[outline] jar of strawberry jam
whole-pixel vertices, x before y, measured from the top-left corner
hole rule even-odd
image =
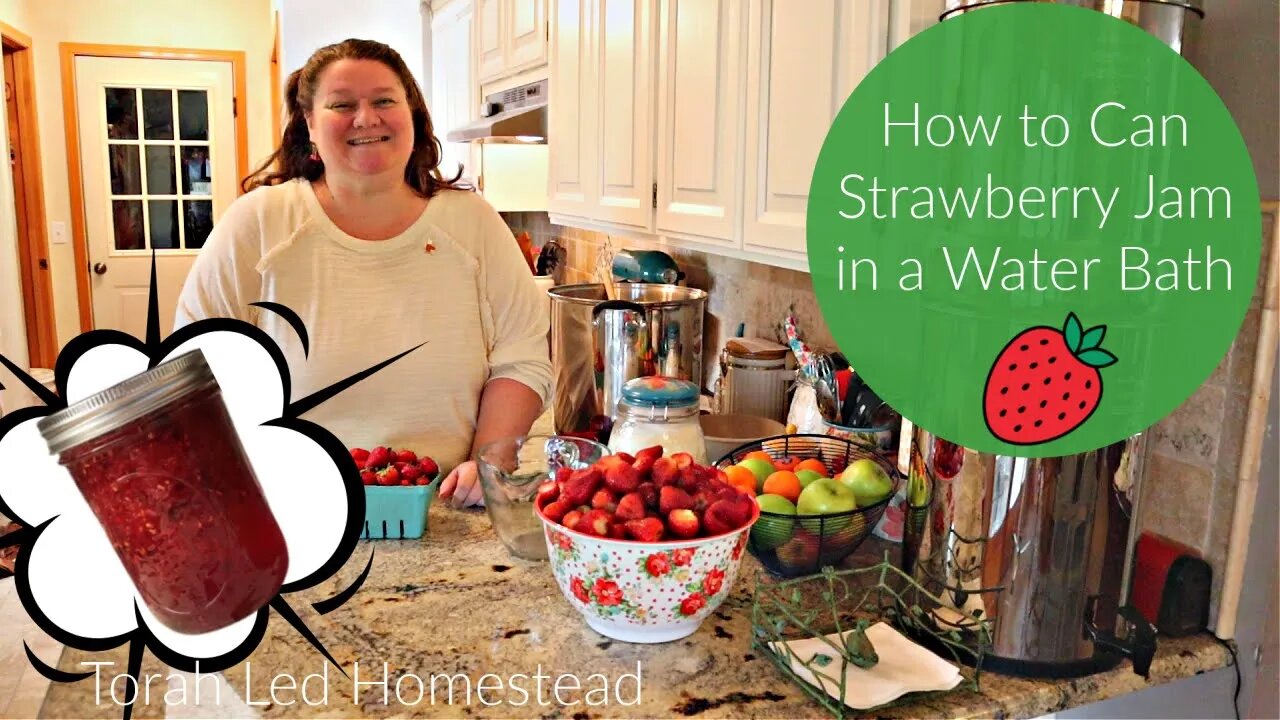
[[[52,451],[69,471],[149,609],[169,628],[187,634],[209,633],[255,613],[280,590],[289,563],[283,534],[270,510],[227,411],[219,387],[201,352],[197,349],[76,403],[38,422],[38,428]]]

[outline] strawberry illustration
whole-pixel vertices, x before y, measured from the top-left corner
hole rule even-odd
[[[1045,326],[1032,327],[1018,334],[999,353],[988,375],[983,401],[984,419],[992,434],[1006,442],[1019,445],[1033,445],[1060,438],[1084,423],[1098,407],[1102,397],[1103,384],[1098,370],[1116,363],[1118,358],[1100,347],[1107,326],[1097,326],[1084,331],[1075,313],[1069,313],[1062,330]]]

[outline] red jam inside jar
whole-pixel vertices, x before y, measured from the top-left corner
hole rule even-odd
[[[170,629],[191,635],[221,629],[258,611],[280,590],[289,563],[284,537],[268,505],[238,437],[215,380],[200,352],[195,350],[44,419],[39,426],[54,453],[71,474],[149,609]]]

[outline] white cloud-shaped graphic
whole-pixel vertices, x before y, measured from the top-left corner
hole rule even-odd
[[[51,454],[36,425],[40,417],[30,417],[0,437],[0,499],[28,527],[49,523],[27,550],[25,579],[30,590],[27,610],[57,636],[83,639],[90,645],[138,631],[138,620],[166,654],[201,661],[245,655],[260,612],[213,632],[190,636],[170,630],[152,615],[67,470]],[[217,379],[225,403],[270,508],[284,536],[289,558],[285,588],[326,568],[336,569],[349,556],[354,539],[347,536],[350,524],[350,469],[340,467],[331,442],[328,449],[308,433],[270,422],[279,420],[286,412],[286,383],[280,372],[287,370],[256,337],[220,320],[222,329],[197,333],[165,353],[160,363],[199,348]],[[150,358],[141,350],[120,342],[93,345],[76,357],[64,384],[69,405],[147,370]]]

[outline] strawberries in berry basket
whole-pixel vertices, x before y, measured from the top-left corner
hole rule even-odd
[[[429,485],[439,473],[439,467],[433,459],[424,455],[420,456],[410,450],[398,450],[382,446],[371,449],[355,448],[350,450],[352,459],[360,470],[362,484],[368,486],[408,486]]]
[[[663,458],[663,447],[656,446],[639,451],[633,456],[623,453],[606,456],[590,467],[574,470],[561,469],[540,487],[535,502],[544,517],[574,531],[594,536],[643,542],[692,539],[720,535],[741,529],[751,522],[756,507],[753,499],[733,489],[714,469],[697,465],[686,452]]]

